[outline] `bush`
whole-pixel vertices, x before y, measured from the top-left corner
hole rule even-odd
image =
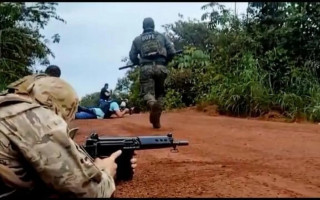
[[[165,99],[164,102],[164,107],[167,111],[168,110],[175,108],[180,108],[185,107],[185,104],[183,103],[181,94],[179,92],[172,90],[174,89],[169,89],[166,93]]]

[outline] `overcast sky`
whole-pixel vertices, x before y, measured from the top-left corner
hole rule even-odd
[[[119,70],[117,69],[125,64],[120,60],[128,55],[133,39],[142,32],[142,22],[145,17],[152,17],[155,22],[155,29],[160,32],[165,32],[161,25],[175,22],[179,19],[178,14],[182,14],[184,18],[199,19],[204,12],[201,8],[206,2],[158,3],[107,3],[73,3],[60,3],[57,7],[57,14],[66,20],[67,24],[57,21],[51,21],[42,33],[49,38],[56,33],[59,33],[61,37],[60,43],[50,43],[49,46],[55,55],[55,59],[50,57],[51,64],[58,65],[61,69],[62,73],[61,77],[70,83],[75,89],[80,97],[99,91],[105,83],[109,83],[109,88],[114,89],[118,78],[124,77],[126,70]],[[236,5],[237,9],[237,13],[244,13],[247,7],[247,3],[238,3]],[[235,3],[220,3],[234,11]],[[39,69],[45,69],[45,67],[35,66]]]

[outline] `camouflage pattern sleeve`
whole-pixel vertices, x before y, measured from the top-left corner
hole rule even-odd
[[[137,46],[137,42],[138,38],[135,38],[135,39],[132,44],[131,49],[129,53],[129,57],[132,63],[136,65],[140,64],[139,63],[138,54],[139,54],[139,50]]]
[[[67,125],[63,119],[50,110],[42,107],[36,107],[28,110],[16,115],[0,119],[0,132],[4,135],[17,147],[17,151],[21,153],[23,156],[37,173],[39,177],[47,186],[55,191],[60,195],[70,197],[79,197],[102,198],[111,197],[115,189],[115,184],[114,180],[107,171],[100,170],[93,163],[91,159],[68,135],[68,130]],[[21,106],[26,103],[20,103]]]

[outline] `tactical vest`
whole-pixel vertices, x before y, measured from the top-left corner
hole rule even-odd
[[[42,77],[43,77],[47,76],[42,74],[38,74],[36,75],[30,75],[22,78],[12,83],[7,86],[7,90],[2,91],[0,94],[0,119],[3,118],[16,115],[17,114],[22,112],[36,107],[40,107],[40,105],[39,104],[35,104],[33,100],[28,96],[27,97],[29,87],[33,81]],[[13,104],[18,104],[13,107],[8,105],[12,105]],[[19,104],[17,103],[22,103],[24,104]]]
[[[43,77],[47,77],[49,75],[43,74],[32,74],[34,75],[29,75],[22,78],[12,83],[7,86],[7,91],[5,91],[9,93],[24,94],[28,94],[28,88],[31,84],[33,82],[38,79]]]
[[[26,199],[39,197],[43,197],[48,198],[46,197],[53,195],[57,195],[51,189],[46,187],[45,183],[36,185],[41,188],[36,188],[31,191],[27,189],[16,189],[9,186],[2,180],[1,176],[11,176],[11,178],[15,178],[14,174],[9,169],[9,168],[4,165],[0,161],[0,198],[4,197],[16,199]],[[0,94],[0,120],[7,117],[18,115],[18,114],[33,108],[42,106],[34,102],[30,97],[22,95],[6,93]],[[71,128],[73,129],[68,128],[68,134],[73,140],[79,128]],[[37,177],[37,172],[33,171],[32,167],[28,165],[28,162],[24,161],[26,167],[30,169],[27,171],[34,173],[33,177]],[[41,180],[35,179],[41,183]]]
[[[30,97],[15,94],[11,94],[9,93],[7,94],[1,94],[0,97],[0,119],[12,116],[17,115],[17,114],[36,107],[40,107],[40,105],[38,104],[33,103],[33,101]],[[14,105],[12,104],[16,104],[15,106],[11,106],[9,105]]]
[[[152,31],[154,32],[147,32],[143,33],[140,35],[141,39],[141,58],[146,59],[151,59],[163,56],[164,57],[166,58],[167,56],[167,52],[165,47],[161,44],[160,39],[161,35],[159,33]]]
[[[17,115],[30,109],[36,108],[42,106],[34,102],[32,98],[27,95],[30,88],[32,82],[42,77],[48,76],[44,74],[37,74],[35,75],[30,75],[22,78],[12,83],[7,86],[7,90],[2,91],[0,94],[0,120],[8,117]],[[9,186],[2,180],[1,176],[8,176],[10,173],[5,165],[0,164],[0,198],[5,197],[14,198],[14,199],[18,198],[45,197],[49,194],[44,183],[42,189],[36,189],[36,191],[18,190]],[[76,129],[69,130],[69,135],[74,138],[75,132],[78,130]]]
[[[26,95],[29,87],[34,80],[38,78],[43,77],[43,75],[30,75],[22,78],[8,85],[6,90],[2,91],[0,94],[0,119],[16,115],[27,110],[40,106],[41,105],[34,104],[31,98]],[[4,181],[0,178],[0,197],[11,197],[9,198],[17,197],[17,190],[6,185]],[[0,176],[8,176],[10,173],[6,167],[0,163]]]
[[[0,96],[0,120],[4,118],[5,118],[16,115],[27,110],[37,107],[41,106],[40,105],[32,103],[32,99],[21,95],[6,93],[2,93]],[[8,197],[13,198],[18,197],[17,189],[7,186],[4,181],[0,178],[0,198],[3,197]],[[7,176],[9,176],[14,179],[18,178],[10,171],[8,167],[7,167],[1,163],[0,164],[0,177]]]

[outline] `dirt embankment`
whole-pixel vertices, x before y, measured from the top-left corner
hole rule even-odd
[[[94,120],[77,120],[72,124],[81,128],[76,138],[77,142],[82,143],[92,130],[102,135],[110,135],[131,136],[165,134],[172,132],[175,139],[184,139],[189,141],[189,146],[180,147],[178,153],[173,153],[166,149],[137,151],[138,167],[133,180],[118,185],[115,197],[320,197],[320,126],[313,124],[288,123],[241,119],[228,117],[212,116],[192,110],[183,110],[183,111],[164,113],[162,117],[162,128],[158,130],[152,129],[149,123],[147,114],[136,114],[120,119]]]

